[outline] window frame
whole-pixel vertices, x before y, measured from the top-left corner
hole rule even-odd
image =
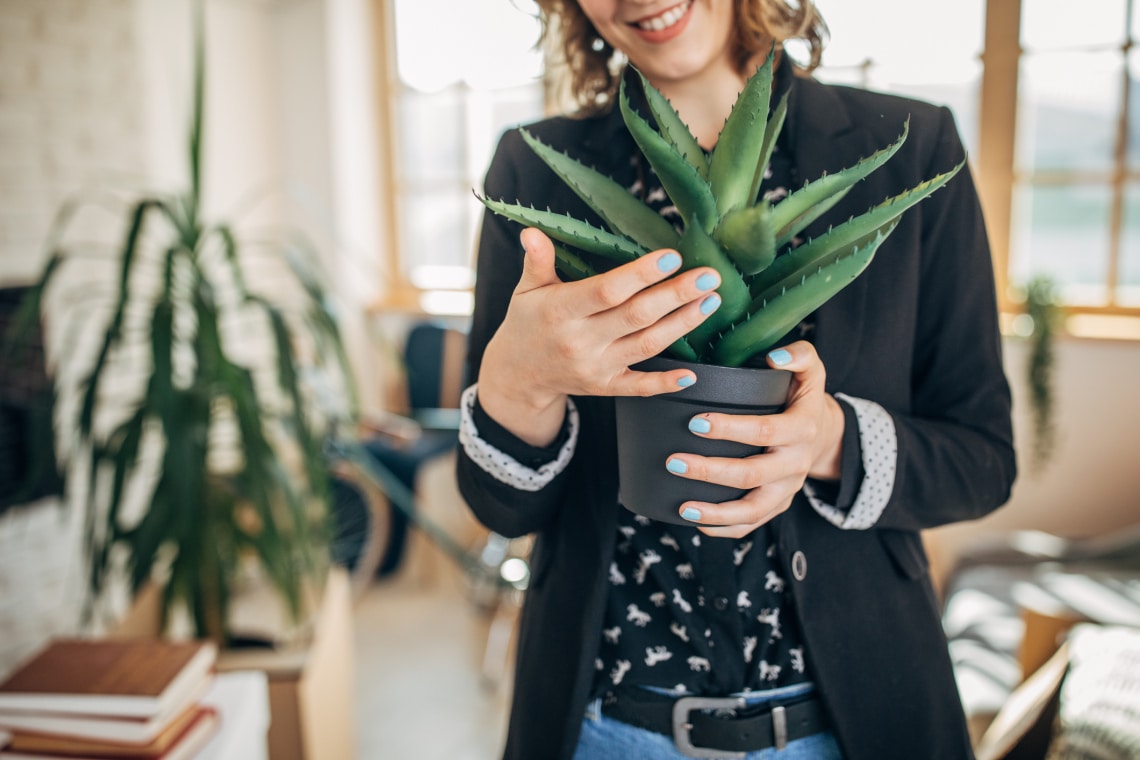
[[[1016,165],[1019,71],[1022,58],[1021,21],[1023,0],[985,0],[978,112],[978,155],[973,162],[992,249],[999,309],[1007,319],[1025,310],[1011,286],[1010,255],[1014,216],[1014,192],[1022,184],[1072,184],[1091,181],[1104,183],[1104,175],[1077,171],[1036,172],[1030,179],[1019,175]],[[402,272],[399,202],[401,189],[396,167],[399,123],[397,110],[401,89],[395,54],[394,2],[375,0],[377,24],[380,114],[382,127],[380,138],[385,167],[381,192],[385,218],[393,220],[384,231],[383,273],[386,279],[380,309],[422,312],[421,299],[426,291],[415,286]],[[1112,195],[1109,224],[1109,261],[1106,275],[1107,305],[1063,304],[1067,314],[1140,318],[1140,308],[1118,304],[1116,290],[1121,268],[1126,193],[1130,183],[1140,187],[1140,169],[1128,168],[1128,133],[1132,76],[1128,58],[1134,42],[1132,16],[1140,0],[1126,0],[1127,18],[1122,53],[1124,57],[1112,172],[1108,181]],[[862,67],[873,65],[869,58]]]

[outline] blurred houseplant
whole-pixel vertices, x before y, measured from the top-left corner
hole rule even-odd
[[[203,3],[195,2],[192,109],[188,139],[189,187],[180,193],[147,193],[129,201],[124,238],[112,257],[94,261],[84,244],[68,242],[68,232],[83,200],[69,202],[59,213],[50,235],[47,263],[6,338],[6,356],[13,356],[42,316],[51,334],[64,336],[64,346],[53,351],[52,371],[61,399],[56,412],[59,451],[72,495],[86,496],[85,545],[89,553],[89,614],[124,572],[133,596],[152,580],[162,586],[162,628],[175,610],[186,610],[196,636],[227,642],[231,594],[247,562],[276,589],[293,622],[303,619],[308,591],[319,589],[328,566],[328,462],[323,448],[328,420],[314,403],[302,377],[315,368],[330,370],[344,386],[342,397],[355,398],[338,327],[306,247],[297,234],[271,245],[241,239],[230,224],[209,222],[202,215],[202,151],[205,54]],[[86,308],[92,289],[77,300],[51,294],[63,270],[73,263],[112,268],[116,289],[102,311]],[[288,295],[271,296],[250,288],[246,274],[253,260],[289,273]],[[123,368],[141,369],[146,381],[133,383]],[[80,349],[93,338],[98,347],[93,356]],[[61,401],[67,393],[76,400],[71,407]]]
[[[1055,281],[1047,275],[1038,275],[1030,280],[1025,289],[1025,313],[1029,320],[1029,353],[1025,377],[1029,390],[1033,424],[1032,466],[1037,470],[1043,469],[1052,456],[1056,440],[1054,397],[1055,359],[1054,345],[1057,334],[1064,329],[1064,313],[1058,295]]]

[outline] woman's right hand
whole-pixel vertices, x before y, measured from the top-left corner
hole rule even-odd
[[[721,302],[713,291],[721,282],[714,268],[700,267],[671,278],[681,265],[679,254],[667,249],[654,252],[602,274],[566,284],[556,276],[554,245],[542,231],[527,227],[520,236],[525,252],[524,268],[503,322],[486,348],[478,377],[480,405],[492,418],[525,441],[539,447],[549,444],[560,431],[568,395],[646,396],[677,391],[696,380],[689,370],[649,373],[631,371],[629,366],[658,354],[706,319]]]

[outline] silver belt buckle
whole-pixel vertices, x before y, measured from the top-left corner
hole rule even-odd
[[[689,757],[698,758],[718,758],[742,760],[747,754],[743,752],[731,752],[712,748],[698,747],[692,744],[690,733],[693,726],[690,720],[690,714],[693,710],[740,709],[746,707],[746,699],[738,697],[714,698],[710,697],[682,697],[675,702],[672,711],[672,726],[674,743],[679,751]]]

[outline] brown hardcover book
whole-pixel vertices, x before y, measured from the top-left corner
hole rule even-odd
[[[219,716],[214,708],[195,705],[186,711],[151,744],[141,746],[80,741],[70,741],[51,737],[15,736],[7,750],[0,749],[0,760],[188,760],[196,756],[217,732],[220,725]]]
[[[10,723],[21,715],[48,713],[141,719],[168,718],[181,711],[190,695],[196,693],[211,673],[216,660],[216,646],[203,642],[181,642],[141,638],[113,640],[59,639],[51,641],[12,673],[0,686],[0,728],[28,728]]]

